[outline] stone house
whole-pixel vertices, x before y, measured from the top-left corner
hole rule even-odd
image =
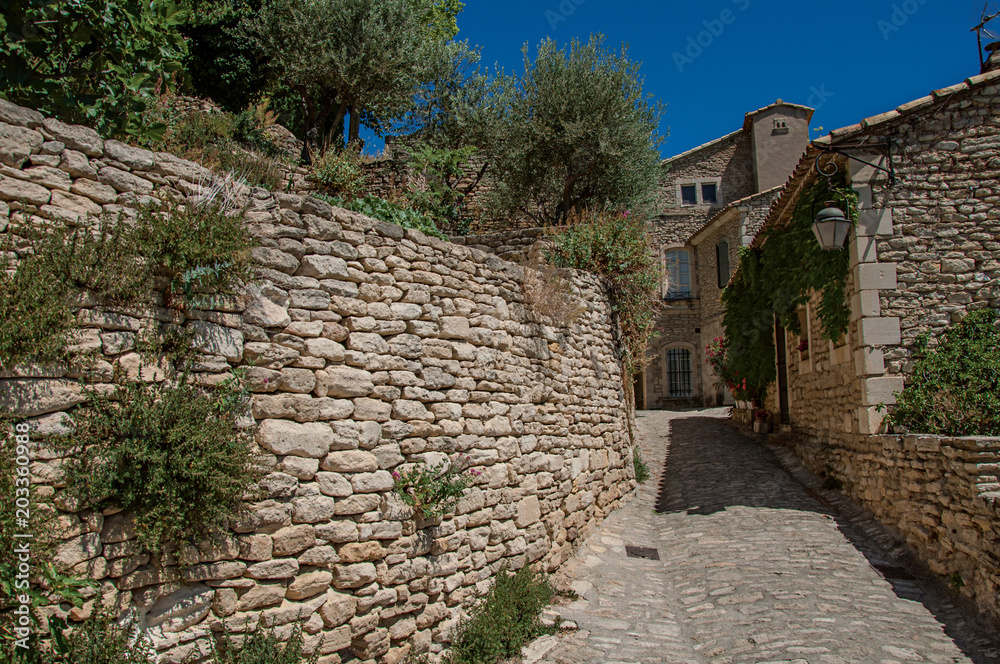
[[[918,335],[935,336],[976,309],[1000,306],[1000,71],[988,71],[813,141],[770,211],[763,228],[779,230],[786,226],[802,193],[823,177],[816,169],[841,168],[858,197],[859,221],[847,240],[851,266],[847,294],[852,318],[847,333],[836,343],[823,339],[814,300],[800,310],[801,336],[775,326],[777,379],[764,400],[773,426],[788,435],[788,442],[810,469],[829,478],[905,538],[935,572],[963,581],[962,591],[977,601],[983,610],[999,618],[1000,557],[996,510],[1000,504],[1000,441],[888,435],[884,427],[885,412],[907,382]],[[740,404],[735,417],[746,422],[751,418],[749,404]]]
[[[691,150],[664,160],[659,196],[660,213],[651,230],[652,242],[663,264],[665,277],[661,292],[663,306],[657,322],[657,333],[648,352],[650,363],[636,382],[637,405],[641,408],[672,408],[722,403],[725,398],[704,360],[704,347],[721,333],[722,308],[719,295],[737,261],[740,247],[747,245],[763,222],[767,209],[807,146],[813,108],[779,101],[746,114],[742,128]]]

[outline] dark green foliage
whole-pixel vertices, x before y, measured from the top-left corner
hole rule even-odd
[[[533,63],[524,48],[524,72],[519,76],[498,75],[485,102],[490,111],[484,118],[482,148],[491,159],[496,186],[488,200],[494,216],[525,215],[541,226],[564,222],[576,209],[643,211],[652,201],[660,176],[658,125],[664,108],[643,94],[638,64],[629,60],[625,46],[619,53],[605,49],[603,36],[592,36],[588,43],[573,40],[568,50],[549,39],[541,43]]]
[[[0,93],[10,101],[36,109],[65,121],[90,125],[106,136],[125,134],[155,136],[164,128],[147,122],[143,114],[171,74],[179,69],[187,48],[178,28],[186,19],[186,11],[181,3],[170,0],[139,2],[128,0],[75,0],[67,2],[34,2],[27,0],[0,0]]]
[[[155,664],[156,660],[152,644],[149,640],[134,623],[128,622],[120,624],[117,615],[110,609],[97,604],[90,618],[72,628],[65,636],[55,641],[53,650],[42,655],[40,664]]]
[[[161,551],[166,544],[204,539],[242,513],[244,496],[254,491],[261,473],[255,464],[253,439],[248,429],[237,428],[237,419],[246,407],[249,398],[240,373],[213,389],[190,384],[185,374],[175,382],[145,384],[120,381],[112,395],[91,392],[89,405],[76,411],[77,430],[67,443],[74,455],[66,474],[69,486],[86,501],[116,505],[134,514],[139,544],[152,551]]]
[[[312,171],[314,179],[321,184],[328,193],[352,200],[362,194],[365,186],[365,175],[362,166],[363,158],[357,150],[329,148],[318,158],[314,162]]]
[[[936,347],[929,349],[927,336],[918,339],[916,350],[917,360],[903,390],[887,421],[896,428],[922,434],[937,434],[949,436],[1000,436],[1000,330],[997,326],[997,312],[991,309],[982,309],[968,314],[962,321],[944,333]]]
[[[268,59],[250,43],[240,38],[235,30],[241,21],[260,9],[260,0],[192,0],[191,18],[181,30],[188,41],[188,54],[184,62],[190,86],[197,96],[210,98],[229,112],[238,113],[261,98],[268,90]]]
[[[367,196],[349,201],[340,198],[327,196],[319,196],[336,206],[360,213],[382,221],[399,225],[403,227],[419,231],[427,235],[443,239],[448,238],[436,228],[433,220],[414,210],[376,196]]]
[[[240,281],[251,277],[250,256],[253,241],[242,215],[231,213],[216,203],[200,206],[192,204],[184,206],[171,202],[163,212],[149,208],[142,210],[134,226],[140,252],[148,261],[155,272],[171,279],[171,295],[182,293],[189,298],[195,289],[208,289],[218,291],[231,291]]]
[[[617,214],[585,214],[567,230],[555,236],[553,248],[544,255],[554,266],[581,269],[602,277],[619,330],[624,369],[631,375],[638,374],[644,365],[646,347],[654,326],[659,302],[658,294],[661,277],[660,265],[649,247],[645,224],[635,215],[626,212]]]
[[[281,644],[273,630],[259,630],[247,635],[238,636],[226,633],[213,644],[213,657],[215,664],[315,664],[319,655],[319,648],[311,655],[304,654],[302,631],[297,627],[287,642]]]
[[[725,333],[724,342],[728,366],[726,374],[737,379],[748,397],[759,397],[776,378],[775,353],[773,338],[775,316],[783,328],[799,333],[798,309],[806,304],[815,292],[822,295],[818,311],[825,339],[837,340],[847,329],[851,318],[846,293],[850,254],[847,250],[825,251],[820,248],[811,229],[818,203],[834,198],[848,198],[851,218],[856,221],[856,195],[853,191],[837,188],[836,182],[832,191],[824,180],[815,183],[799,197],[791,222],[785,228],[771,228],[763,231],[763,243],[759,248],[742,250],[738,273],[723,291],[722,300],[726,308],[724,320]]]
[[[447,148],[436,148],[422,142],[416,148],[413,154],[412,166],[416,172],[423,173],[426,183],[426,189],[410,191],[409,197],[416,209],[433,220],[437,226],[457,230],[461,229],[461,217],[466,197],[476,188],[483,174],[469,171],[469,160],[477,150],[473,146],[455,149]]]
[[[554,592],[547,579],[526,566],[511,575],[505,565],[497,573],[494,585],[485,598],[471,613],[470,618],[460,623],[450,651],[450,664],[495,664],[505,658],[516,656],[524,645],[536,637],[553,631],[541,625],[539,618],[541,611],[553,598]]]
[[[45,229],[15,223],[8,231],[8,242],[17,234],[31,242],[33,253],[18,262],[11,276],[7,271],[13,266],[4,264],[0,277],[0,309],[6,313],[0,323],[0,365],[10,367],[31,359],[44,363],[62,359],[69,331],[74,323],[73,298],[84,291],[94,296],[108,306],[127,306],[137,303],[145,293],[150,276],[138,254],[134,234],[123,224],[100,221],[91,225],[72,228],[61,224]]]
[[[637,482],[642,483],[649,479],[651,475],[648,465],[644,460],[639,449],[635,448],[633,459],[633,463],[635,472],[635,477]]]

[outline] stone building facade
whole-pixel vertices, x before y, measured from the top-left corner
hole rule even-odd
[[[657,332],[648,351],[649,365],[635,384],[638,405],[647,408],[672,408],[721,403],[726,397],[705,362],[704,347],[721,333],[721,289],[738,259],[738,250],[752,239],[777,191],[794,167],[808,143],[812,108],[779,101],[745,115],[743,128],[664,161],[659,196],[659,214],[651,228],[651,240],[664,268],[665,279],[661,288],[662,308],[656,324]]]
[[[837,481],[918,552],[934,572],[962,581],[962,590],[988,614],[1000,620],[1000,518],[1000,441],[993,439],[949,439],[918,435],[900,436],[887,433],[882,420],[909,378],[917,336],[929,332],[932,338],[976,309],[1000,306],[1000,73],[992,70],[814,140],[774,206],[764,226],[779,230],[790,216],[801,193],[821,177],[815,166],[830,160],[846,173],[859,198],[859,222],[848,240],[851,270],[848,282],[851,322],[847,334],[836,343],[822,339],[815,298],[799,315],[804,324],[801,337],[780,329],[775,336],[779,377],[764,402],[774,427],[788,433],[787,441],[810,469]],[[893,170],[895,182],[873,164]],[[750,412],[743,407],[736,416],[748,421]]]
[[[315,198],[242,186],[235,195],[258,245],[252,254],[261,279],[243,295],[216,295],[182,311],[165,307],[162,293],[150,293],[148,306],[117,310],[80,302],[73,348],[93,361],[63,366],[0,368],[0,413],[30,422],[32,499],[57,507],[54,562],[70,573],[94,580],[105,605],[127,611],[150,636],[162,664],[205,662],[213,634],[272,628],[285,640],[297,625],[321,664],[349,661],[396,664],[425,651],[437,662],[462,611],[487,591],[500,567],[536,563],[550,571],[572,553],[574,545],[632,494],[634,441],[610,307],[597,278],[581,273],[571,275],[580,315],[566,325],[535,311],[524,291],[526,268],[493,255],[340,209]],[[59,473],[67,452],[46,442],[70,431],[75,410],[89,398],[80,381],[108,391],[117,371],[140,376],[136,339],[165,322],[191,330],[199,355],[194,376],[202,384],[215,384],[245,366],[252,395],[248,422],[268,472],[249,515],[214,540],[161,556],[140,549],[131,515],[112,508],[95,510],[68,499]],[[101,217],[128,217],[168,195],[192,205],[215,176],[196,163],[136,148],[0,100],[0,240],[22,258],[31,247],[18,228],[56,222],[80,225]],[[446,458],[464,452],[479,472],[453,512],[438,522],[424,522],[394,494],[391,471]],[[167,363],[142,369],[143,380],[164,381],[174,369]],[[69,616],[81,620],[95,603],[90,590],[86,605]],[[66,616],[66,607],[47,609]]]

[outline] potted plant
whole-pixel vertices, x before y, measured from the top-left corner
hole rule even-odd
[[[753,430],[757,433],[769,433],[769,423],[768,421],[769,415],[766,409],[758,409],[754,411]]]

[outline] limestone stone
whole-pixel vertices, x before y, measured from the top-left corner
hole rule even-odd
[[[305,276],[320,279],[349,279],[349,275],[346,261],[338,257],[326,255],[312,255],[303,257],[297,273],[298,276]]]
[[[334,498],[323,495],[308,496],[298,497],[292,500],[293,512],[293,522],[298,523],[318,523],[327,520],[333,516],[335,512],[335,502]]]
[[[0,99],[0,121],[7,123],[24,127],[35,128],[42,125],[45,119],[43,115],[35,110],[26,108],[12,103],[4,99]]]
[[[375,353],[384,354],[389,352],[389,346],[380,335],[372,333],[354,332],[349,335],[347,342],[348,349],[366,353]]]
[[[112,187],[119,192],[125,193],[130,192],[147,195],[153,192],[154,186],[152,182],[146,179],[125,171],[109,166],[105,166],[98,171],[97,178],[100,183],[108,185]]]
[[[85,401],[86,397],[80,385],[74,381],[59,379],[0,379],[0,412],[26,417],[31,417],[68,409]]]
[[[529,496],[518,502],[517,509],[517,515],[515,521],[518,528],[525,528],[537,522],[541,519],[541,509],[539,499],[535,496]]]
[[[238,362],[243,356],[243,350],[244,342],[243,335],[240,331],[218,325],[205,321],[193,321],[187,327],[193,332],[192,345],[202,352],[214,355],[221,355],[231,362]]]
[[[348,400],[340,400],[329,398],[317,398],[301,394],[282,393],[273,395],[258,395],[254,397],[251,406],[254,417],[260,419],[271,418],[290,419],[300,422],[309,422],[338,420],[350,417],[354,409],[353,403]]]
[[[317,571],[297,576],[289,586],[285,597],[290,600],[303,600],[312,597],[329,589],[332,581],[332,573],[327,571]]]
[[[104,142],[104,149],[107,156],[114,160],[122,163],[131,168],[142,170],[148,170],[152,168],[155,162],[155,154],[147,150],[131,146],[116,140],[108,140]]]
[[[351,482],[341,474],[330,472],[318,472],[315,476],[315,480],[321,493],[325,495],[342,498],[352,495],[354,491]]]
[[[44,141],[43,137],[37,132],[27,128],[0,122],[0,162],[15,168],[20,168],[30,155],[38,151]]]
[[[276,499],[285,498],[290,498],[296,495],[299,483],[298,478],[288,473],[282,472],[272,472],[261,479],[260,485],[266,493],[267,497]],[[286,457],[286,459],[297,459],[300,457]]]
[[[255,534],[237,538],[239,547],[239,555],[241,559],[249,561],[262,561],[271,559],[273,552],[273,542],[270,536],[263,534]]]
[[[447,316],[442,318],[438,321],[440,328],[440,338],[445,339],[467,339],[469,335],[469,322],[467,318],[461,317]]]
[[[321,463],[324,470],[342,473],[356,473],[373,472],[378,470],[378,461],[374,454],[361,450],[333,451],[325,457]]]
[[[340,556],[342,564],[357,563],[361,562],[378,560],[385,556],[385,550],[379,542],[375,541],[363,542],[345,544],[338,548],[338,555]]]
[[[274,559],[256,563],[248,567],[245,573],[247,577],[254,579],[281,579],[294,577],[298,573],[299,567],[298,561],[293,558],[287,558],[285,559]]]
[[[197,583],[182,588],[157,600],[148,610],[145,617],[146,623],[151,627],[160,626],[164,632],[173,633],[182,631],[195,624],[206,616],[215,596],[215,591],[204,584]]]
[[[327,601],[320,610],[324,625],[328,628],[334,628],[344,624],[349,620],[354,617],[357,605],[357,600],[353,595],[341,593],[331,589],[327,591]]]
[[[371,394],[375,387],[373,383],[371,374],[367,371],[350,367],[335,366],[327,368],[322,374],[317,376],[318,382],[317,390],[319,394],[331,397],[362,397]]]
[[[391,416],[392,406],[388,403],[374,399],[368,398],[359,398],[354,400],[355,411],[354,412],[354,418],[360,421],[385,422],[389,420]]]
[[[392,488],[394,482],[392,476],[388,471],[382,470],[371,473],[359,473],[354,475],[351,479],[351,484],[355,493],[368,493],[386,491]]]
[[[285,556],[297,554],[315,545],[316,536],[314,528],[309,525],[297,525],[279,530],[271,536],[273,543],[273,556]]]
[[[359,564],[341,565],[336,566],[333,571],[334,578],[333,584],[337,589],[357,588],[372,582],[377,578],[375,565],[371,563],[357,563]]]
[[[277,301],[263,294],[252,299],[243,314],[244,321],[250,324],[265,328],[283,328],[291,322],[287,309]]]
[[[294,456],[287,456],[280,462],[279,466],[282,471],[300,480],[305,481],[313,479],[319,467],[319,461],[315,458],[306,458]]]
[[[399,399],[393,402],[392,407],[392,417],[401,421],[419,420],[430,421],[434,421],[434,415],[426,409],[422,403],[417,401]]]
[[[246,592],[239,600],[237,611],[249,611],[262,609],[267,607],[281,604],[284,599],[286,590],[283,586],[277,585],[257,585]]]
[[[330,339],[322,338],[306,339],[304,345],[305,349],[304,354],[308,356],[321,358],[335,362],[342,362],[345,357],[345,349],[341,344]]]
[[[40,185],[23,180],[0,175],[0,200],[15,201],[39,206],[47,204],[52,196],[50,190]]]
[[[76,125],[69,125],[52,118],[46,118],[42,123],[44,128],[54,139],[63,143],[69,148],[80,151],[91,157],[101,157],[104,151],[104,142],[96,131],[87,127]]]
[[[297,393],[307,393],[311,392],[316,388],[317,376],[312,370],[305,369],[285,368],[281,370],[277,386],[279,390]],[[340,395],[329,395],[332,396],[342,396]]]
[[[99,556],[102,550],[101,536],[96,533],[86,533],[78,537],[73,538],[62,543],[56,549],[52,560],[57,564],[67,567],[71,567]]]
[[[327,454],[333,439],[333,433],[328,425],[320,423],[311,423],[301,424],[279,420],[266,420],[260,424],[255,438],[263,448],[280,455],[293,455],[311,458],[321,458]]]

